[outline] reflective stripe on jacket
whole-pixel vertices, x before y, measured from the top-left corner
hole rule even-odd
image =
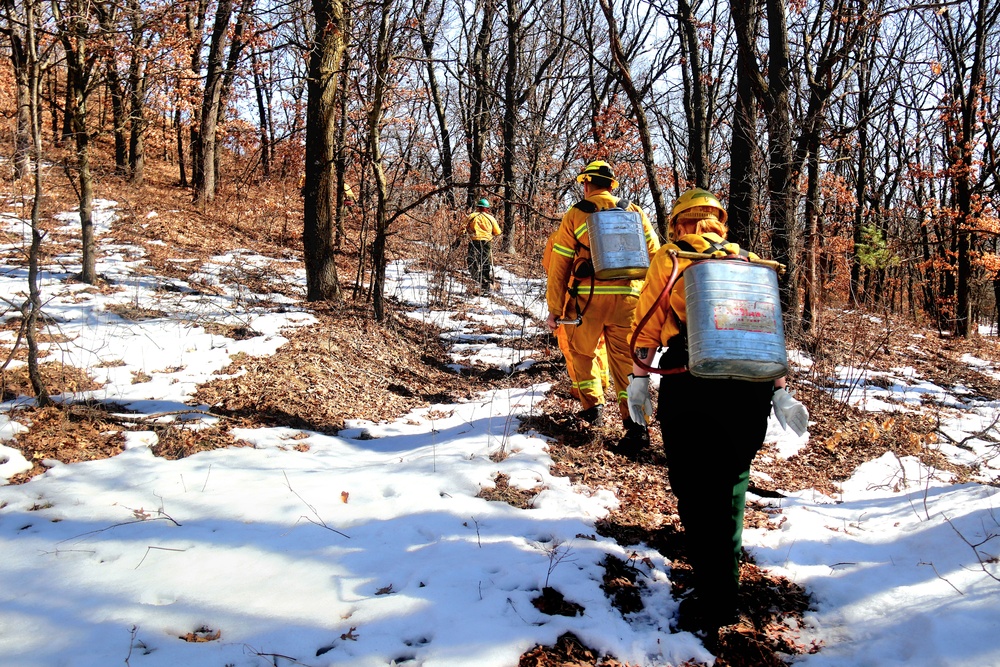
[[[588,213],[572,206],[564,215],[559,227],[552,236],[552,252],[549,261],[546,296],[548,312],[562,318],[568,289],[573,282],[572,275],[574,264],[581,260],[590,260],[590,241],[587,227]],[[639,295],[643,280],[620,279],[622,280],[594,281],[593,295]],[[656,233],[644,211],[633,203],[626,210],[640,212],[648,251],[651,257],[660,246]],[[595,204],[599,210],[614,208],[619,199],[609,192],[601,192],[586,199]],[[578,288],[579,293],[591,294],[590,279],[582,279]]]

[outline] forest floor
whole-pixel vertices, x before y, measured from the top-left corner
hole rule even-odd
[[[596,529],[626,545],[643,542],[659,550],[672,565],[672,579],[678,593],[684,591],[686,564],[683,536],[655,428],[652,447],[635,461],[613,453],[607,448],[621,433],[617,415],[611,415],[599,429],[580,429],[561,355],[550,336],[525,341],[531,348],[549,350],[546,358],[513,376],[485,366],[459,376],[447,367],[451,362],[439,333],[405,316],[405,307],[391,303],[385,323],[374,322],[370,304],[349,299],[341,304],[311,304],[318,323],[289,335],[290,342],[266,359],[239,360],[246,373],[200,386],[196,398],[241,427],[287,426],[335,432],[349,419],[391,420],[420,405],[465,399],[487,389],[547,382],[553,386],[540,415],[521,424],[550,437],[555,472],[592,487],[614,489],[621,503]],[[875,328],[866,314],[844,314],[826,319],[823,330],[795,342],[813,358],[812,368],[789,378],[798,398],[810,407],[810,443],[797,455],[777,465],[759,457],[755,467],[769,476],[771,482],[754,481],[757,496],[810,488],[832,495],[857,466],[888,451],[934,457],[921,443],[934,440],[937,426],[933,413],[896,419],[889,425],[831,398],[822,385],[834,365],[855,364],[873,369],[906,363],[940,386],[960,385],[986,396],[1000,396],[1000,383],[969,371],[960,358],[967,353],[995,361],[998,347],[993,341],[955,339],[886,318]],[[224,200],[205,212],[189,204],[190,191],[165,184],[166,178],[138,189],[115,183],[102,186],[103,196],[118,201],[124,214],[110,232],[119,242],[144,246],[150,275],[169,276],[181,266],[188,275],[194,266],[176,261],[181,256],[197,262],[234,247],[249,248],[269,257],[301,257],[300,228],[293,215],[280,221],[262,212],[257,226]],[[780,666],[792,655],[822,648],[798,645],[779,618],[800,617],[809,605],[809,591],[764,572],[748,559],[742,564],[741,622],[720,630],[716,666]],[[118,455],[122,442],[108,435],[117,428],[97,415],[38,411],[31,431],[18,436],[17,446],[40,460],[51,457],[68,463]],[[568,634],[554,647],[537,647],[522,656],[521,667],[615,666],[621,663],[595,653]],[[641,603],[634,572],[626,563],[608,563],[605,589],[624,615]],[[209,429],[165,445],[163,455],[182,457],[207,449],[239,444],[223,429]],[[85,371],[42,363],[51,393],[88,388]],[[747,526],[778,528],[781,516],[751,500],[746,517]],[[32,393],[22,371],[3,371],[3,399]],[[348,241],[337,261],[344,285],[356,275],[357,252]],[[514,272],[539,276],[536,260],[497,255],[497,263]],[[70,189],[54,187],[44,204],[48,213],[73,209]],[[45,246],[48,261],[77,240],[50,237]],[[10,481],[22,484],[45,469],[37,467]],[[274,201],[297,199],[287,193],[271,194]],[[262,277],[259,293],[275,291]],[[244,279],[247,291],[256,291],[251,277]],[[942,460],[928,460],[938,467],[949,468]]]

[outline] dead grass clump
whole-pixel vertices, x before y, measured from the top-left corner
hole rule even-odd
[[[39,370],[43,383],[50,395],[98,390],[101,386],[84,370],[58,362],[47,362],[39,364]],[[29,380],[27,366],[4,369],[0,375],[0,397],[5,401],[24,396],[34,396],[34,391]]]
[[[159,319],[167,317],[167,313],[163,311],[138,305],[133,303],[126,304],[108,304],[105,309],[109,312],[115,314],[123,319],[135,322],[154,319]]]
[[[583,666],[606,667],[631,667],[627,664],[620,662],[608,656],[600,656],[593,650],[586,647],[574,634],[567,632],[560,636],[554,646],[547,647],[539,645],[522,655],[517,667],[579,667]]]
[[[276,425],[323,432],[334,432],[343,428],[346,420],[365,419],[376,421],[392,419],[431,402],[444,402],[470,397],[472,392],[467,380],[447,370],[439,340],[411,321],[401,318],[380,326],[364,316],[343,310],[315,311],[319,321],[310,327],[285,333],[289,341],[267,358],[234,357],[232,364],[222,372],[235,377],[215,380],[198,388],[196,399],[213,407],[214,412],[244,419],[253,424]],[[439,360],[431,355],[439,353],[443,357]],[[430,339],[429,346],[421,337]]]
[[[531,509],[535,498],[541,490],[541,486],[530,490],[517,488],[510,485],[508,476],[499,472],[494,477],[494,487],[482,487],[477,497],[492,501],[504,502],[519,509]]]
[[[179,423],[172,423],[166,427],[156,429],[158,437],[158,444],[152,449],[156,455],[169,460],[175,460],[188,457],[199,452],[208,451],[230,447],[253,447],[252,443],[234,438],[228,431],[217,426],[201,427],[195,428]]]
[[[601,587],[605,594],[611,601],[612,606],[624,615],[641,611],[644,607],[641,597],[641,590],[642,582],[637,580],[637,570],[621,559],[608,554],[602,563],[604,569],[603,582]]]
[[[27,460],[32,463],[32,469],[11,478],[11,484],[24,483],[47,469],[41,464],[45,460],[55,460],[66,463],[104,459],[115,456],[123,451],[124,439],[119,426],[101,418],[97,412],[86,415],[71,412],[59,407],[29,408],[18,412],[16,419],[30,427],[28,431],[18,434],[10,445],[20,450]]]

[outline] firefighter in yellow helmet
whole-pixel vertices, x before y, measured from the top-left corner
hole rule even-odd
[[[661,375],[656,416],[660,424],[671,487],[678,500],[678,511],[685,533],[694,586],[691,595],[682,600],[676,625],[680,629],[707,633],[709,639],[716,640],[718,627],[736,621],[743,520],[751,463],[763,443],[772,406],[782,426],[788,425],[801,436],[808,426],[808,410],[785,391],[785,377],[771,382],[699,378],[687,372],[686,304],[683,273],[692,260],[670,257],[671,250],[723,255],[742,254],[738,245],[727,241],[727,213],[714,195],[700,187],[684,192],[673,206],[668,224],[669,240],[652,259],[635,313],[636,329],[633,334],[636,356],[627,398],[633,419],[644,421],[653,415],[648,376],[654,349],[664,348],[659,363]],[[681,272],[669,295],[664,294],[675,260]],[[659,306],[662,296],[670,299]]]
[[[486,199],[481,197],[476,204],[475,211],[466,216],[463,232],[469,239],[467,255],[467,263],[470,276],[479,286],[480,294],[485,295],[490,294],[493,282],[492,265],[492,243],[494,238],[502,233],[499,225],[495,217],[489,213],[491,203]]]
[[[604,161],[593,161],[586,165],[576,178],[583,186],[584,198],[565,213],[554,235],[551,261],[547,277],[547,327],[554,332],[562,319],[571,323],[564,324],[570,352],[569,362],[573,367],[582,407],[578,416],[585,422],[595,425],[602,423],[606,389],[600,379],[595,353],[600,339],[604,337],[611,371],[625,432],[622,444],[638,449],[649,442],[645,424],[636,423],[630,418],[627,403],[627,387],[631,361],[628,343],[635,307],[642,281],[633,279],[599,280],[593,277],[587,221],[590,212],[618,207],[620,199],[611,193],[619,184],[610,164]],[[628,204],[627,209],[640,213],[648,252],[651,257],[659,247],[658,238],[645,213],[636,204]]]

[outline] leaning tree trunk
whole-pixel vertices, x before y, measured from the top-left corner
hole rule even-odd
[[[429,32],[427,24],[427,16],[432,5],[431,0],[423,0],[422,8],[418,16],[417,24],[426,61],[428,84],[431,102],[438,122],[439,148],[441,164],[441,176],[444,183],[450,186],[454,181],[454,169],[452,159],[453,150],[451,136],[444,101],[438,84],[433,49],[439,26],[435,27],[434,32]],[[453,209],[456,204],[454,192],[450,187],[445,195],[448,206]]]
[[[655,151],[646,114],[641,97],[632,79],[629,66],[626,62],[616,23],[609,0],[600,0],[600,5],[608,24],[614,70],[614,75],[622,86],[628,97],[635,116],[644,153],[648,184],[654,205],[657,228],[660,238],[667,239],[667,212],[664,195],[657,175],[653,158]]]

